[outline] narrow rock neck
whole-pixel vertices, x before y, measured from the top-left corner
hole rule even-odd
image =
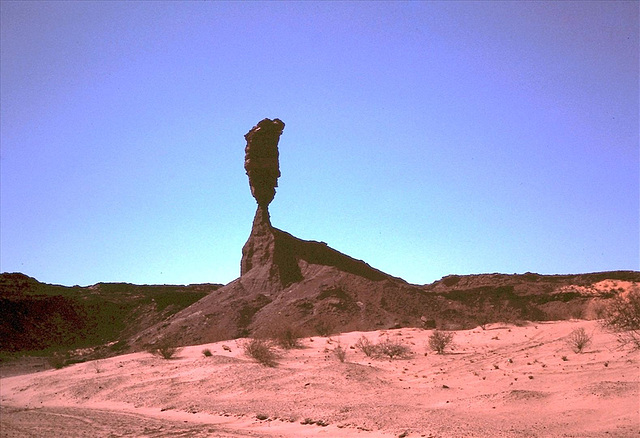
[[[270,220],[270,215],[268,210],[268,206],[258,205],[254,218],[252,228],[252,235],[255,230],[272,230],[272,226]]]
[[[262,266],[272,263],[275,243],[273,232],[267,207],[259,206],[254,217],[252,228],[250,235],[242,250],[241,275],[245,274],[255,267]]]
[[[252,279],[260,279],[266,285],[272,285],[274,289],[280,290],[292,283],[301,280],[302,276],[297,262],[295,244],[294,240],[287,234],[272,227],[267,207],[258,206],[250,235],[242,250],[241,276],[250,273]]]

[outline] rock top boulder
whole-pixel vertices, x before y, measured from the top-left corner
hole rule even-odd
[[[266,208],[273,199],[275,195],[275,187],[277,187],[277,180],[280,176],[279,163],[278,142],[285,125],[282,121],[277,118],[273,120],[265,118],[250,130],[245,136],[247,143],[245,150],[245,160],[244,167],[249,178],[249,182],[252,194],[260,207]]]

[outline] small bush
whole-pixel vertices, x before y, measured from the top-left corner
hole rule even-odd
[[[378,355],[382,356],[386,356],[391,359],[398,358],[406,358],[411,356],[412,352],[410,347],[402,343],[398,340],[391,340],[390,338],[386,338],[385,340],[378,343],[376,347]]]
[[[434,330],[430,336],[428,340],[429,347],[433,350],[437,352],[437,354],[443,354],[447,346],[449,346],[452,342],[454,335],[453,333],[439,330]]]
[[[277,329],[272,333],[272,337],[278,345],[282,348],[286,350],[293,349],[302,347],[300,342],[301,336],[298,330],[290,326],[286,326],[279,329]]]
[[[604,310],[604,318],[602,322],[603,327],[617,334],[619,342],[623,345],[631,345],[633,349],[640,349],[640,288],[635,288],[630,290],[627,294],[620,294],[616,296]]]
[[[211,357],[212,355],[212,354],[211,350],[207,348],[207,349],[202,350],[202,354],[206,357]]]
[[[566,342],[571,349],[576,353],[582,353],[585,348],[591,344],[591,335],[588,334],[584,328],[579,328],[573,330],[569,335]]]
[[[156,344],[150,345],[147,351],[154,355],[168,360],[174,358],[178,353],[181,349],[172,345],[168,340],[159,340]]]
[[[346,349],[340,344],[339,344],[334,348],[333,353],[340,362],[344,363],[346,359]]]
[[[47,358],[48,363],[51,366],[55,369],[60,369],[66,366],[67,366],[67,359],[69,358],[64,356],[59,353],[56,352]]]
[[[378,353],[377,345],[372,343],[367,337],[361,336],[355,344],[355,347],[364,353],[368,357],[377,357]]]
[[[329,322],[324,320],[319,320],[314,326],[316,333],[320,336],[324,337],[328,337],[332,332],[332,326]]]
[[[410,357],[413,353],[410,347],[402,343],[398,340],[392,340],[387,337],[386,339],[375,344],[370,341],[367,337],[361,336],[356,343],[355,347],[364,353],[368,357],[377,358],[385,356],[391,359],[398,358],[403,358]]]
[[[255,360],[262,365],[270,367],[276,367],[278,364],[279,355],[271,341],[267,339],[255,338],[251,338],[244,343],[243,348],[245,355]]]

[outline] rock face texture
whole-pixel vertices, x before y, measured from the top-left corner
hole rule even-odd
[[[278,144],[280,136],[284,128],[284,123],[278,119],[271,120],[266,117],[250,130],[245,136],[247,143],[245,150],[245,161],[244,166],[248,176],[252,194],[260,207],[266,208],[273,199],[275,195],[275,187],[277,187],[277,180],[280,176],[279,165],[279,161]]]

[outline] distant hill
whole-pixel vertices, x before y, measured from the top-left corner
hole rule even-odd
[[[46,284],[20,273],[2,273],[0,280],[0,352],[15,352],[70,349],[108,345],[111,350],[126,349],[128,345],[127,340],[136,333],[165,319],[218,289],[221,285],[209,284],[182,286],[154,285],[137,285],[122,283],[100,283],[87,287],[74,286],[70,287]]]

